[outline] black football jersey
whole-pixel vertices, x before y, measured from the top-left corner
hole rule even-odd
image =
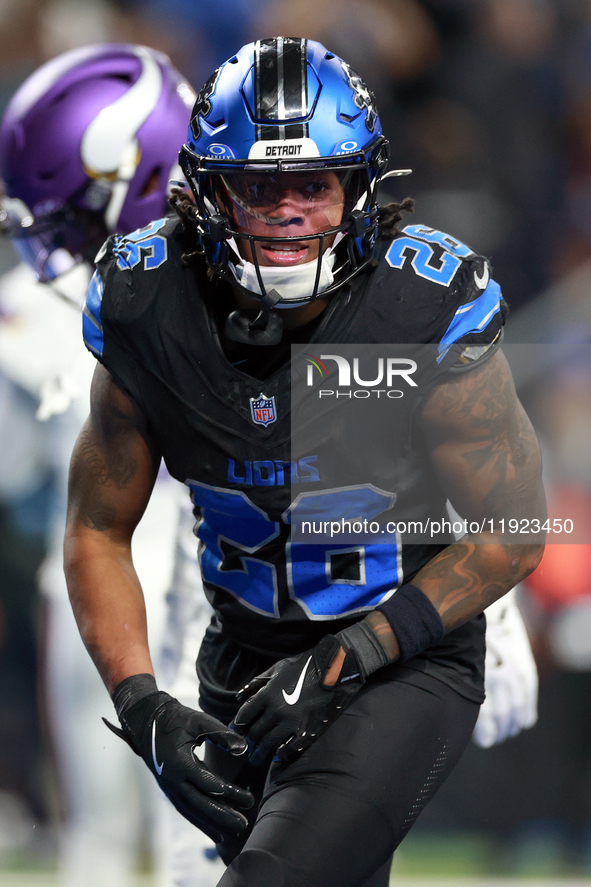
[[[486,260],[450,236],[419,225],[408,226],[394,240],[377,243],[375,267],[332,298],[307,342],[295,345],[269,374],[260,374],[259,348],[242,349],[234,363],[215,318],[217,293],[203,266],[182,267],[183,239],[180,222],[168,217],[130,235],[111,237],[99,255],[84,314],[84,333],[87,346],[143,410],[170,473],[189,488],[195,507],[200,559],[206,593],[226,631],[240,643],[279,657],[311,647],[324,633],[347,626],[394,593],[450,540],[399,531],[398,523],[437,521],[445,515],[446,498],[433,473],[412,417],[425,394],[450,371],[466,370],[489,356],[500,342],[506,307]],[[449,669],[450,682],[472,698],[480,699],[482,618],[449,634],[441,645],[417,658],[413,666],[425,669],[436,659]],[[326,523],[338,516],[345,521],[373,520],[374,532],[355,535],[348,523],[339,537],[326,536]]]

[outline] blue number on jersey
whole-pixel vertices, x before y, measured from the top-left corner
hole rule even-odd
[[[389,265],[394,268],[401,269],[410,255],[412,255],[411,264],[416,274],[427,279],[444,286],[449,286],[464,257],[471,255],[473,251],[468,247],[445,233],[420,225],[412,225],[405,228],[402,235],[394,240],[389,248],[385,258]],[[441,266],[437,267],[429,264],[434,255],[431,243],[439,245],[445,251],[439,260]]]
[[[279,524],[274,522],[241,491],[214,487],[195,481],[187,481],[194,502],[201,510],[202,520],[197,534],[206,547],[202,555],[201,564],[204,579],[224,589],[245,602],[250,608],[267,615],[278,616],[277,599],[277,583],[275,566],[256,557],[255,552],[279,535]],[[221,543],[240,549],[242,553],[237,557],[238,565],[233,569],[223,563],[225,556]]]
[[[144,270],[153,270],[163,264],[167,258],[167,243],[165,238],[155,233],[166,224],[166,219],[161,219],[151,223],[147,226],[126,236],[116,238],[112,251],[117,258],[117,264],[120,269],[133,268],[144,258]]]
[[[236,597],[248,607],[266,615],[278,617],[276,566],[259,558],[256,553],[279,535],[279,524],[274,522],[241,491],[214,487],[195,481],[187,481],[194,502],[201,510],[202,520],[197,533],[205,546],[201,561],[204,579]],[[400,546],[395,535],[380,535],[380,544],[346,545],[335,539],[333,544],[312,544],[292,541],[286,545],[286,564],[290,594],[312,619],[333,618],[371,608],[390,595],[402,580]],[[282,517],[289,524],[307,518],[329,520],[337,514],[347,520],[372,519],[390,507],[396,496],[367,485],[299,496]],[[331,557],[348,554],[358,555],[359,579],[332,579]],[[239,550],[228,558],[229,546]]]
[[[287,567],[290,596],[298,601],[311,619],[340,615],[374,607],[401,581],[398,539],[393,535],[384,535],[379,531],[380,543],[365,545],[339,543],[338,533],[330,544],[310,543],[292,540],[287,545]],[[370,484],[360,486],[299,494],[284,516],[292,525],[296,521],[301,528],[304,521],[312,525],[341,519],[353,525],[358,521],[371,521],[392,506],[396,495],[378,489]],[[352,555],[358,570],[358,579],[332,579],[332,558]]]

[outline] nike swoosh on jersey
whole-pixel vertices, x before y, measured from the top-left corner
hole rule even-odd
[[[157,760],[156,751],[156,722],[154,720],[152,730],[152,753],[153,761],[157,775],[161,775],[163,769],[164,763],[158,764]]]
[[[476,284],[478,288],[484,290],[488,284],[490,278],[490,274],[489,269],[487,264],[485,264],[482,276],[480,276],[475,270],[474,275],[474,279]]]
[[[284,689],[282,691],[285,701],[288,705],[292,705],[296,704],[301,694],[306,672],[309,664],[312,658],[311,654],[306,662],[293,691],[288,694]]]

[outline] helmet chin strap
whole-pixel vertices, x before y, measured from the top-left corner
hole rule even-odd
[[[283,331],[283,322],[280,316],[273,314],[272,310],[281,297],[274,289],[268,291],[260,302],[260,309],[245,309],[233,311],[226,320],[225,327],[225,334],[230,340],[246,344],[269,346],[278,344],[281,340]]]
[[[318,267],[318,262],[314,261],[290,267],[265,266],[255,265],[244,260],[238,252],[235,241],[231,239],[229,243],[238,256],[238,261],[230,264],[233,275],[240,284],[258,297],[261,293],[261,280],[265,290],[265,296],[258,300],[260,309],[238,310],[231,313],[226,322],[225,333],[232,340],[247,344],[264,345],[274,345],[280,342],[283,331],[283,320],[273,309],[289,309],[306,303],[314,291]],[[334,277],[332,270],[336,259],[333,248],[343,235],[338,234],[331,248],[327,249],[321,257],[321,271],[317,290],[318,294],[333,283]]]

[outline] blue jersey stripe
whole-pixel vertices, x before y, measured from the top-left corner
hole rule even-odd
[[[83,336],[86,347],[94,354],[99,357],[102,357],[104,346],[104,337],[101,319],[101,308],[104,289],[103,284],[98,273],[95,271],[90,282],[87,294],[85,307],[83,311]]]
[[[449,325],[440,342],[439,350],[441,359],[448,350],[450,346],[463,337],[471,333],[478,333],[484,330],[494,315],[500,311],[501,305],[501,290],[498,283],[491,280],[486,288],[477,299],[460,307]]]

